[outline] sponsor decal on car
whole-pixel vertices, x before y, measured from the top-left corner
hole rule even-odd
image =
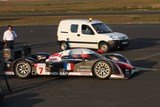
[[[60,70],[59,75],[65,76],[69,74],[69,72],[64,70],[65,71],[61,71]]]
[[[80,68],[77,69],[77,72],[91,72],[91,66],[86,66],[82,65],[78,67]]]
[[[69,72],[69,74],[67,75],[74,76],[92,76],[94,75],[90,72]]]

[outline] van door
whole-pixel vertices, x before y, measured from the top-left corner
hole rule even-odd
[[[69,38],[67,38],[68,44],[70,48],[74,48],[78,46],[80,44],[77,43],[79,38],[80,38],[78,35],[79,25],[77,24],[71,24],[70,27]]]
[[[87,25],[83,24],[78,28],[78,31],[74,34],[72,29],[74,29],[73,25],[71,25],[71,30],[72,34],[70,40],[70,46],[74,48],[78,47],[83,48],[88,48],[97,49],[98,47],[97,43],[95,39],[95,34],[91,27]]]

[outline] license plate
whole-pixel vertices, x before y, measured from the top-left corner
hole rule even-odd
[[[123,45],[128,44],[128,42],[122,42]]]

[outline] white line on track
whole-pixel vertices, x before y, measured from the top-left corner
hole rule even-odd
[[[135,61],[140,60],[153,57],[160,55],[160,52],[157,53],[143,57],[137,58],[132,61]],[[157,71],[157,69],[147,68],[141,67],[137,67],[135,68],[139,70],[152,71]]]
[[[160,52],[157,53],[143,57],[137,58],[132,61],[135,61],[140,60],[148,58],[154,57],[158,55],[160,55]]]
[[[149,71],[157,71],[157,69],[148,68],[140,67],[136,67],[136,69],[140,70],[144,71],[142,70]]]

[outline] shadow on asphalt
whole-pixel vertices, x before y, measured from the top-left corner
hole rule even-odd
[[[130,42],[129,47],[126,49],[128,50],[141,49],[155,46],[160,45],[159,40],[160,42],[160,39],[150,38],[133,38],[135,39],[131,39]]]
[[[23,85],[15,88],[13,89],[12,90],[12,94],[17,93],[19,93],[29,91],[34,91],[45,88],[45,87],[58,85],[63,83],[66,82],[65,80],[61,79],[61,77],[45,76],[44,75],[43,79],[46,77],[48,79],[50,79],[45,81],[44,81],[31,84],[27,85]],[[31,78],[33,79],[28,79],[28,81],[32,81],[34,79],[35,80],[36,79],[43,78],[41,76],[35,76],[33,77]],[[53,78],[50,78],[51,77]]]
[[[147,72],[151,72],[152,70],[151,69],[155,69],[153,68],[158,62],[147,60],[138,60],[136,61],[131,61],[131,64],[136,67],[140,67],[146,69],[144,68],[149,69],[150,69],[150,70],[141,70],[137,73],[136,73],[131,77],[134,78],[138,76],[143,75],[143,73]]]
[[[43,99],[35,98],[39,96],[40,95],[36,93],[32,93],[37,91],[51,86],[55,86],[63,83],[66,82],[66,79],[62,79],[61,77],[54,77],[54,78],[50,76],[45,77],[44,75],[43,79],[46,78],[47,80],[45,81],[34,83],[26,85],[22,85],[18,87],[12,88],[12,93],[8,94],[8,96],[5,100],[3,104],[4,107],[13,107],[18,105],[20,107],[31,107],[36,104],[39,103],[43,102],[45,100]],[[29,79],[26,81],[32,81],[36,79],[43,78],[39,76],[34,76],[33,79]]]
[[[3,107],[33,107],[33,105],[40,103],[45,101],[46,100],[39,98],[35,98],[39,96],[39,94],[35,93],[24,93],[22,94],[16,95],[5,99],[4,104],[3,102]]]

